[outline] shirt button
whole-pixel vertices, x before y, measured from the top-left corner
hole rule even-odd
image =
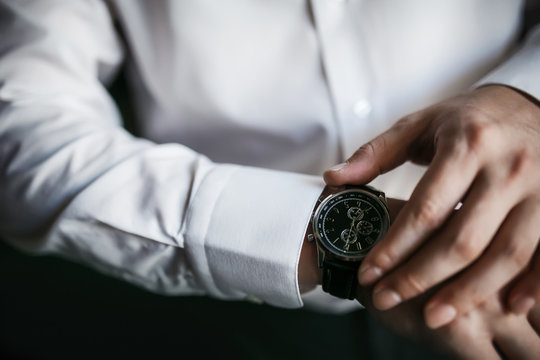
[[[367,99],[360,99],[355,103],[353,107],[353,111],[356,116],[360,118],[364,118],[370,113],[372,109],[371,105]]]

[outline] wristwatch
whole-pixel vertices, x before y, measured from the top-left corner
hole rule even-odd
[[[360,263],[370,250],[386,233],[390,223],[390,219],[385,194],[371,186],[363,185],[348,185],[336,189],[331,195],[320,197],[311,217],[311,231],[307,237],[308,241],[315,242],[317,246],[318,264],[322,271],[322,285],[323,291],[344,299],[354,299],[356,295],[357,281],[357,273]]]

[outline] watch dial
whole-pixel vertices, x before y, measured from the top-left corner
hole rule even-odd
[[[347,190],[322,203],[315,220],[316,231],[323,242],[330,251],[341,254],[350,255],[362,255],[368,252],[373,245],[385,235],[389,225],[389,218],[387,210],[378,198],[363,190]]]

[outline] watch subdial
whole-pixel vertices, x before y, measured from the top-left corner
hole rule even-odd
[[[351,244],[355,243],[358,240],[357,233],[348,229],[344,229],[341,233],[340,237],[343,242],[348,245]]]
[[[364,215],[364,211],[358,207],[352,207],[347,210],[347,214],[348,218],[354,221],[358,221],[362,219]]]
[[[358,234],[365,235],[365,236],[370,235],[373,231],[374,229],[373,224],[367,221],[361,221],[356,225],[356,229],[358,233]]]

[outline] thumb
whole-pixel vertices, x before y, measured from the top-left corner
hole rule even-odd
[[[333,186],[338,186],[346,184],[367,184],[379,175],[389,171],[402,164],[408,159],[409,148],[419,134],[417,122],[409,118],[404,118],[387,130],[359,148],[354,153],[345,163],[339,164],[331,168],[324,172],[323,177],[327,184]]]

